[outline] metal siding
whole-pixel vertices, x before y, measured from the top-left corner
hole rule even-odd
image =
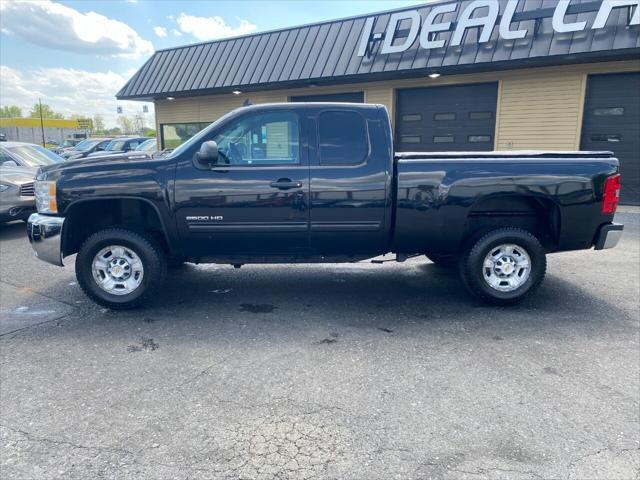
[[[321,25],[306,57],[304,60],[302,68],[299,73],[298,79],[307,79],[312,78],[312,72],[315,65],[318,60],[319,53],[320,53],[327,38],[328,33],[330,29],[330,25],[325,24]]]
[[[233,79],[230,84],[233,85],[239,85],[242,79],[245,75],[253,58],[256,54],[256,48],[260,40],[260,37],[252,37],[248,45],[243,57],[238,62],[238,67],[237,71],[234,75]]]
[[[213,63],[213,59],[215,56],[216,51],[219,47],[219,44],[210,45],[211,48],[207,51],[197,74],[193,80],[192,85],[190,88],[191,90],[195,90],[199,89],[203,82],[206,77],[207,72]]]
[[[340,60],[348,49],[349,39],[354,24],[353,20],[340,24],[338,34],[335,40],[334,45],[320,75],[326,77],[334,76],[338,70],[340,64]]]
[[[280,57],[287,55],[283,55],[283,47],[287,39],[289,32],[280,32],[278,36],[277,40],[271,53],[268,61],[265,65],[262,72],[258,82],[261,83],[265,83],[274,81],[275,67]]]
[[[306,39],[309,33],[309,28],[305,28],[298,31],[296,36],[293,40],[291,51],[278,76],[277,80],[282,81],[287,80],[290,76],[297,62],[297,60],[305,44]]]
[[[317,26],[310,27],[306,38],[299,52],[298,58],[293,65],[289,75],[286,80],[299,79],[305,63],[310,55],[312,46],[316,40],[320,27]]]
[[[364,61],[364,56],[359,68],[358,73],[363,74],[373,72],[380,72],[384,68],[384,64],[386,60],[385,56],[376,54],[371,60]],[[376,27],[373,31],[385,33],[390,19],[391,14],[386,14],[379,17],[376,23]],[[379,52],[382,46],[382,40],[377,42],[376,51]]]
[[[228,61],[232,50],[236,42],[229,42],[225,44],[225,47],[221,53],[220,58],[215,60],[213,71],[211,73],[211,77],[207,83],[206,88],[210,89],[218,86],[218,81],[219,77],[226,73],[224,71],[224,66],[228,64]]]
[[[322,77],[323,72],[326,68],[329,57],[334,51],[338,50],[337,45],[337,39],[342,23],[333,23],[330,27],[323,45],[321,49],[318,53],[317,59],[310,75],[311,78],[315,78]]]
[[[252,75],[248,83],[251,84],[260,84],[260,78],[269,59],[273,52],[276,41],[279,34],[269,35],[265,44],[264,45],[263,52],[260,56],[259,60],[255,67]]]
[[[179,81],[176,86],[176,91],[180,91],[184,90],[186,85],[189,81],[191,76],[196,69],[198,62],[200,56],[204,49],[205,48],[192,48],[194,49],[189,49],[190,53],[188,57],[185,60],[185,70]]]
[[[228,63],[229,67],[223,74],[219,76],[216,82],[216,86],[227,86],[232,85],[231,79],[232,79],[234,75],[238,65],[243,62],[244,57],[243,53],[244,44],[246,39],[241,38],[237,41],[233,42],[233,46],[229,55],[229,61]]]
[[[254,73],[256,67],[265,53],[264,49],[270,37],[271,36],[265,35],[260,36],[258,41],[255,45],[253,54],[252,54],[251,58],[247,64],[247,67],[239,81],[238,80],[237,85],[242,86],[251,84],[250,80]]]
[[[445,48],[426,50],[419,47],[419,37],[406,51],[388,55],[380,55],[382,39],[371,42],[372,57],[358,57],[357,52],[366,18],[375,18],[373,33],[384,33],[392,13],[388,12],[223,40],[156,52],[117,94],[118,98],[151,98],[162,94],[212,90],[287,82],[305,83],[312,79],[352,76],[354,80],[385,72],[405,72],[413,70],[437,69],[446,71],[448,67],[533,60],[557,55],[557,63],[567,62],[566,55],[585,55],[597,52],[611,52],[610,57],[617,51],[628,54],[630,49],[640,49],[640,27],[627,27],[627,8],[615,8],[611,14],[606,28],[599,31],[589,30],[597,12],[569,13],[565,21],[587,21],[587,31],[561,34],[553,32],[551,16],[541,19],[539,31],[534,35],[536,21],[532,19],[515,20],[511,29],[527,28],[529,32],[526,38],[506,41],[498,38],[499,24],[494,26],[490,42],[478,45],[479,28],[468,29],[463,44],[457,47],[449,46],[453,31],[441,32],[436,35],[447,42]],[[557,5],[557,0],[518,0],[515,16],[539,11],[550,14]],[[437,21],[455,23],[472,0],[460,0],[455,12],[442,15]],[[434,5],[428,4],[394,11],[418,10],[423,20]],[[571,8],[594,4],[594,0],[572,0]],[[507,4],[501,1],[500,8],[502,15]],[[406,20],[399,29],[406,30]]]
[[[174,64],[167,79],[165,83],[162,88],[162,92],[171,92],[175,91],[174,87],[178,85],[177,84],[182,75],[186,73],[185,63],[186,56],[193,50],[189,48],[185,48],[180,50],[177,56],[172,63]]]

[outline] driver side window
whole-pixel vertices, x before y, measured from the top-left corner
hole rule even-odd
[[[291,112],[269,112],[246,117],[228,126],[214,138],[218,146],[218,164],[247,166],[256,165],[295,165],[300,163],[299,140],[299,123],[297,115]]]

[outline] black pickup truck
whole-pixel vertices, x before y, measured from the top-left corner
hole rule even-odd
[[[581,249],[615,247],[624,226],[613,223],[620,188],[619,163],[609,152],[572,152],[394,153],[388,110],[379,105],[310,103],[249,106],[230,112],[165,157],[150,159],[89,159],[44,167],[38,174],[35,188],[38,211],[28,221],[28,236],[39,259],[61,266],[63,257],[76,253],[76,276],[81,287],[96,303],[119,310],[137,305],[161,284],[169,267],[184,262],[232,264],[237,267],[247,263],[356,262],[393,252],[397,261],[423,254],[439,265],[457,267],[470,292],[493,304],[512,304],[535,290],[544,278],[547,253]]]

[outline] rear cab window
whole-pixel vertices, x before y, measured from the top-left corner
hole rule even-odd
[[[318,120],[318,141],[320,165],[328,166],[357,165],[365,161],[369,152],[369,145],[366,122],[363,116],[354,111],[324,111],[320,113]]]

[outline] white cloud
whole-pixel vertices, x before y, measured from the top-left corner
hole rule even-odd
[[[181,37],[182,35],[182,33],[178,30],[176,29],[172,29],[172,31],[173,35],[177,37]]]
[[[82,13],[64,5],[47,0],[29,0],[25,1],[3,0],[0,3],[0,20],[3,33],[13,34],[29,42],[54,49],[87,54],[136,58],[153,53],[153,43],[140,37],[137,32],[128,25],[120,21],[108,18],[95,12]]]
[[[38,68],[22,71],[0,64],[0,75],[3,79],[0,83],[0,97],[3,105],[19,105],[25,115],[40,98],[54,110],[68,116],[75,113],[90,116],[97,114],[104,115],[106,126],[115,126],[117,118],[115,95],[129,77],[131,71],[123,75],[111,71],[103,72],[90,72],[81,70],[61,68]],[[117,103],[123,107],[125,115],[132,115],[142,110],[143,102],[127,102]],[[150,112],[148,124],[153,124],[153,105],[148,103]]]
[[[200,40],[209,40],[236,36],[251,33],[258,27],[246,20],[240,19],[238,27],[232,27],[226,24],[224,19],[220,16],[208,17],[201,17],[193,16],[182,13],[176,20],[182,32],[190,34]]]
[[[156,35],[157,36],[163,38],[163,37],[167,37],[167,30],[165,27],[156,26],[153,30]]]

